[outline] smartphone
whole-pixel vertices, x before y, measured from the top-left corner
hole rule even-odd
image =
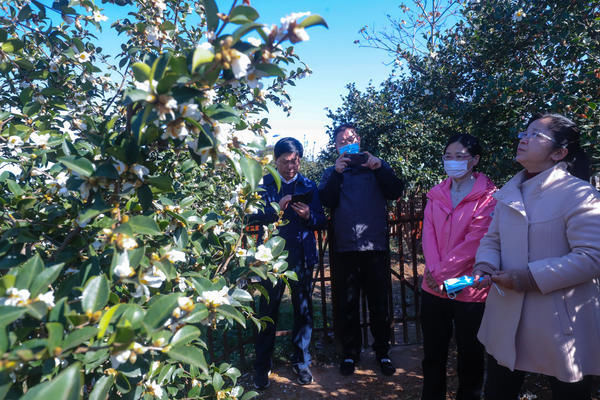
[[[344,156],[350,159],[349,163],[348,161],[348,166],[353,167],[359,166],[365,163],[368,159],[368,155],[365,153],[356,153],[354,154],[347,154]]]
[[[313,192],[311,191],[305,193],[293,194],[292,197],[291,202],[293,203],[300,202],[308,205],[309,204],[311,203],[312,199]]]

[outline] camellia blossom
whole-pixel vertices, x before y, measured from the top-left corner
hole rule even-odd
[[[90,59],[90,54],[87,52],[83,51],[75,55],[75,59],[76,59],[80,62],[88,62]]]
[[[245,54],[234,49],[231,49],[231,57],[232,55],[231,66],[235,79],[239,79],[247,75],[251,65],[251,61],[249,57]]]
[[[144,179],[144,176],[148,175],[150,170],[146,167],[142,165],[138,164],[133,164],[130,169],[143,183]]]
[[[41,135],[34,132],[32,133],[31,133],[29,137],[29,141],[33,143],[35,145],[41,147],[43,147],[47,145],[50,138],[50,134],[43,134]]]
[[[141,275],[139,280],[141,284],[146,285],[153,288],[159,288],[166,279],[166,275],[159,269],[155,266],[152,266],[152,268],[146,271]]]
[[[256,253],[255,254],[255,258],[260,261],[267,262],[271,261],[273,258],[273,256],[271,252],[271,249],[264,246],[265,245],[260,245],[257,249]]]
[[[92,15],[92,19],[96,22],[100,22],[105,21],[109,18],[98,11],[94,11]]]
[[[38,296],[36,300],[44,302],[47,306],[49,308],[53,308],[55,305],[54,299],[55,300],[53,291],[49,291],[46,293]]]
[[[197,121],[201,119],[202,115],[201,110],[200,112],[199,107],[196,103],[190,102],[186,102],[188,103],[183,103],[179,105],[179,111],[182,117],[187,118],[189,118]]]
[[[513,16],[513,19],[516,21],[521,21],[525,16],[526,18],[526,14],[523,9],[519,9],[518,12],[517,10]]]
[[[19,289],[12,287],[7,289],[6,293],[7,297],[0,297],[0,305],[7,306],[24,306],[29,303],[30,293],[27,289]]]
[[[171,250],[166,253],[165,252],[165,256],[171,263],[180,262],[185,262],[186,260],[186,256],[184,252],[183,251],[175,250]]]
[[[231,304],[231,299],[229,295],[228,296],[229,289],[227,286],[223,286],[222,289],[218,290],[204,291],[197,299],[198,302],[202,302],[210,309],[214,309],[221,305],[227,305]]]
[[[20,177],[22,173],[22,169],[18,164],[14,163],[4,162],[0,162],[0,174],[6,172],[10,173],[16,178]]]
[[[156,106],[159,120],[166,120],[167,114],[171,116],[174,120],[175,118],[174,110],[178,107],[177,101],[172,97],[165,94],[158,96],[158,101],[156,102]]]
[[[119,278],[125,278],[133,276],[135,274],[135,270],[130,266],[127,250],[124,251],[117,254],[117,261],[113,271]]]
[[[290,33],[290,41],[293,43],[301,42],[302,41],[307,41],[309,40],[309,36],[305,29],[303,27],[295,26],[294,27]]]
[[[182,140],[189,135],[189,130],[188,130],[184,120],[179,119],[174,121],[173,121],[168,124],[166,129],[161,136],[162,139],[167,139],[169,138]]]
[[[163,390],[161,386],[155,381],[145,382],[146,392],[149,394],[155,397],[160,398],[163,396]]]
[[[23,140],[18,136],[10,136],[8,139],[7,144],[9,148],[14,148],[20,146],[24,144]]]

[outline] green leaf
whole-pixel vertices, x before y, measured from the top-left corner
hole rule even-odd
[[[93,164],[87,159],[74,156],[58,157],[58,161],[74,172],[80,175],[85,177],[89,177],[93,174],[95,169]]]
[[[172,180],[169,176],[165,175],[161,175],[159,176],[147,176],[146,181],[149,185],[153,186],[163,192],[174,192],[172,185]]]
[[[321,25],[327,28],[328,28],[328,26],[325,20],[320,16],[315,14],[316,15],[311,15],[306,17],[299,25],[298,23],[298,27],[303,28],[304,28],[317,25]]]
[[[213,375],[212,384],[212,385],[215,391],[217,392],[223,387],[224,383],[224,381],[221,375],[222,374],[216,373]]]
[[[107,162],[100,165],[98,167],[94,174],[94,176],[98,177],[102,177],[110,179],[119,179],[119,174],[118,172],[112,163]]]
[[[97,338],[100,339],[103,337],[116,311],[120,308],[121,304],[117,304],[104,313],[100,320],[98,327],[98,331]]]
[[[252,192],[256,189],[262,177],[262,167],[260,163],[253,159],[246,157],[242,157],[240,160],[240,166],[247,183],[250,185]]]
[[[89,326],[84,327],[76,329],[67,335],[63,341],[63,351],[76,347],[94,337],[97,333],[98,329],[95,327]]]
[[[240,39],[242,37],[249,32],[258,28],[262,28],[263,24],[252,22],[251,22],[240,26],[237,30],[235,30],[232,36],[233,36],[233,43],[237,43]]]
[[[158,235],[162,233],[158,226],[153,218],[146,216],[138,215],[130,218],[128,222],[131,226],[134,232],[139,234]]]
[[[85,288],[82,295],[82,309],[85,313],[89,311],[94,312],[102,308],[107,304],[109,296],[109,282],[104,274],[92,278],[88,283]]]
[[[254,8],[247,6],[241,5],[234,8],[229,15],[229,22],[235,23],[237,24],[250,22],[256,20],[259,16],[258,12]]]
[[[44,269],[35,277],[31,285],[30,289],[31,297],[34,298],[43,292],[57,279],[64,264],[62,263]]]
[[[265,167],[269,172],[274,179],[278,190],[278,192],[281,188],[281,178],[277,170],[271,165],[266,165]]]
[[[27,260],[19,269],[15,283],[15,287],[19,289],[29,289],[31,285],[34,281],[36,277],[41,273],[44,268],[44,263],[38,253],[36,255]]]
[[[6,182],[10,191],[16,196],[22,196],[25,192],[16,181],[7,178]]]
[[[93,204],[88,208],[84,210],[80,213],[78,217],[80,221],[87,221],[95,217],[100,214],[105,212],[111,209],[109,205],[105,203],[100,193],[97,192],[94,198]]]
[[[81,367],[80,363],[76,362],[58,375],[56,378],[49,382],[46,382],[33,387],[20,399],[23,400],[46,400],[50,399],[55,400],[79,400],[83,381],[82,378]]]
[[[285,239],[279,236],[273,236],[265,245],[271,249],[272,256],[275,258],[279,256],[283,251],[285,247]]]
[[[238,322],[241,326],[245,328],[246,324],[244,323],[246,322],[244,316],[234,307],[230,305],[226,304],[222,304],[217,307],[216,312],[221,315],[229,319],[232,319]]]
[[[281,68],[276,65],[268,63],[263,63],[261,64],[257,64],[256,63],[255,68],[260,71],[266,76],[277,76],[283,78],[284,80],[286,76],[284,71]]]
[[[13,53],[17,51],[18,51],[24,47],[24,42],[18,39],[11,39],[6,41],[1,45],[2,52],[3,51],[7,53]]]
[[[202,0],[204,7],[207,25],[207,29],[210,31],[215,32],[217,28],[219,23],[219,19],[217,15],[218,11],[218,8],[214,0]]]
[[[152,206],[153,195],[150,187],[146,184],[144,184],[137,189],[137,194],[140,204],[142,207],[144,211],[149,210]]]
[[[46,328],[48,332],[47,348],[50,355],[56,354],[53,351],[58,347],[62,347],[63,333],[64,329],[61,323],[54,322],[50,322],[46,324]]]
[[[143,321],[145,326],[148,331],[152,331],[161,326],[170,317],[172,312],[178,304],[177,301],[180,295],[175,293],[173,294],[158,296],[160,297],[155,301],[154,301],[148,309]]]
[[[199,65],[211,62],[214,58],[214,52],[211,50],[199,47],[195,48],[192,58],[192,73],[197,69]]]
[[[173,346],[184,345],[199,337],[201,333],[199,329],[191,325],[186,325],[177,331],[173,336],[170,343]]]
[[[132,69],[134,74],[135,79],[140,82],[148,81],[150,80],[151,68],[150,66],[146,64],[141,62],[137,62],[132,65]]]
[[[223,122],[231,122],[236,123],[239,121],[239,117],[238,112],[231,107],[223,104],[216,104],[208,107],[204,110],[205,114],[209,117],[215,120]]]
[[[21,307],[7,306],[0,306],[0,326],[5,326],[15,321],[21,317],[26,311],[26,309]]]
[[[46,317],[48,310],[48,308],[45,302],[39,301],[37,301],[30,304],[28,304],[24,307],[27,309],[27,313],[34,318],[40,320],[44,319]]]
[[[204,354],[201,350],[196,347],[192,346],[175,346],[166,354],[173,359],[190,365],[201,369],[204,373],[208,373],[208,368],[206,360]]]
[[[103,400],[107,399],[110,390],[114,384],[115,378],[109,375],[110,376],[104,376],[97,381],[94,385],[92,392],[90,393],[89,400]]]

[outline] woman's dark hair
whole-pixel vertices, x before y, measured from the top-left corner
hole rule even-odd
[[[476,137],[469,134],[463,134],[455,134],[449,138],[444,148],[444,153],[445,153],[449,145],[453,143],[457,142],[466,148],[470,155],[474,157],[478,155],[480,156],[482,152],[482,148],[479,141]]]
[[[579,130],[574,122],[563,115],[547,113],[545,114],[538,114],[533,117],[530,123],[541,119],[545,119],[549,120],[548,128],[554,139],[554,148],[566,148],[568,152],[567,156],[562,161],[566,162],[568,166],[568,170],[572,175],[584,180],[589,181],[590,177],[590,161],[586,154],[580,145],[580,134]]]
[[[301,143],[297,139],[290,137],[286,137],[281,139],[275,144],[274,149],[274,153],[275,159],[279,158],[282,154],[289,153],[297,153],[300,158],[304,157],[303,156],[303,147]]]
[[[344,123],[336,127],[334,131],[333,132],[333,141],[335,142],[339,133],[343,132],[347,129],[350,129],[355,131],[356,133],[356,127],[353,125],[348,123]]]

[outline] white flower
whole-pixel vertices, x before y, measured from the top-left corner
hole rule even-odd
[[[140,277],[140,283],[148,286],[154,288],[159,288],[166,279],[166,276],[161,270],[154,266],[150,270],[146,270]]]
[[[214,89],[204,90],[204,96],[201,102],[205,106],[213,104],[214,100],[217,96],[217,92]]]
[[[65,195],[68,193],[68,189],[66,188],[66,184],[68,180],[69,176],[67,172],[62,171],[54,178],[45,180],[45,184],[49,187],[49,191],[52,193],[56,193],[58,191],[59,195]]]
[[[299,13],[293,13],[288,16],[280,18],[281,28],[281,30],[286,31],[288,30],[290,24],[295,23],[298,19],[311,14],[310,12],[303,12]]]
[[[148,92],[152,92],[150,82],[151,81],[147,80],[142,82],[134,81],[133,83],[136,88],[136,89],[141,90]],[[152,87],[156,88],[158,84],[157,80],[152,80]]]
[[[231,66],[235,79],[239,79],[247,75],[249,68],[251,65],[251,61],[249,57],[245,54],[238,51],[232,48],[231,53],[232,57]]]
[[[258,209],[257,207],[253,205],[249,205],[246,210],[246,213],[249,214],[254,214],[258,213]]]
[[[119,160],[113,158],[113,165],[117,171],[119,175],[122,175],[128,168],[126,164]]]
[[[516,21],[521,21],[525,16],[526,18],[526,14],[523,9],[519,9],[518,12],[517,10],[513,16],[513,19]]]
[[[430,52],[430,54],[429,54],[432,59],[436,59],[438,55],[438,53],[436,52]]]
[[[247,38],[248,43],[249,43],[255,47],[258,47],[262,45],[262,43],[261,39],[253,37],[248,37],[250,38]]]
[[[157,112],[160,120],[166,120],[166,115],[169,114],[175,120],[175,116],[173,110],[177,109],[178,105],[177,101],[173,97],[163,94],[158,97],[158,101],[156,103]]]
[[[149,174],[149,169],[146,167],[142,165],[138,164],[133,164],[130,169],[141,181],[144,181],[144,176]]]
[[[90,54],[87,52],[83,51],[75,55],[75,57],[80,63],[86,62],[90,60]]]
[[[188,286],[184,278],[179,275],[177,275],[176,279],[175,277],[176,284],[177,282],[178,287],[181,292],[185,292],[187,290]]]
[[[161,386],[155,381],[145,382],[147,393],[155,397],[159,398],[163,396],[163,390]]]
[[[17,289],[13,287],[7,289],[6,293],[7,297],[0,297],[0,305],[9,306],[23,306],[27,304],[30,297],[30,292],[26,289]]]
[[[208,146],[209,147],[198,148],[198,141],[196,140],[187,140],[186,143],[192,151],[196,154],[201,157],[201,163],[205,162],[208,158],[210,154],[212,147]]]
[[[118,366],[128,361],[131,355],[132,355],[132,351],[130,350],[126,350],[121,352],[120,352],[115,355],[110,357],[112,367],[114,368],[118,368]]]
[[[257,249],[256,253],[255,254],[255,258],[258,260],[265,262],[271,261],[273,258],[271,251],[271,249],[264,246],[265,245],[260,245]]]
[[[10,136],[7,143],[9,148],[14,148],[18,146],[20,146],[24,144],[23,140],[18,136]]]
[[[296,26],[295,25],[290,35],[290,42],[295,43],[303,41],[307,41],[309,40],[309,36],[307,32],[306,32],[304,28]]]
[[[117,254],[117,259],[116,264],[113,271],[119,278],[124,278],[133,276],[136,272],[130,266],[127,250]]]
[[[238,248],[236,251],[236,255],[239,257],[243,257],[247,256],[247,250],[242,248]]]
[[[55,306],[54,299],[54,295],[53,291],[48,291],[47,293],[37,296],[37,300],[44,302],[47,306],[47,307],[51,308]]]
[[[86,200],[89,198],[90,192],[90,191],[93,187],[91,183],[86,180],[80,185],[78,189],[81,195],[82,200]]]
[[[186,256],[184,252],[177,250],[169,250],[165,255],[165,256],[171,263],[180,262],[185,262],[186,260]]]
[[[107,16],[103,15],[98,11],[94,11],[92,15],[92,19],[96,22],[100,22],[105,21],[109,18]]]
[[[213,229],[213,233],[216,235],[221,235],[219,234],[223,233],[224,229],[222,225],[215,225]]]
[[[35,133],[31,133],[29,137],[29,141],[33,143],[34,145],[42,147],[46,146],[50,138],[50,134],[46,134],[40,135],[34,132]]]
[[[189,135],[189,130],[188,130],[184,120],[179,119],[174,121],[173,121],[168,124],[166,129],[161,136],[162,139],[166,139],[170,138],[182,140]]]
[[[18,164],[5,162],[0,162],[0,174],[1,174],[5,172],[11,173],[15,178],[19,178],[20,177],[22,173],[22,169],[21,168]]]
[[[231,304],[231,299],[229,295],[228,296],[229,289],[226,285],[221,290],[217,291],[216,290],[208,291],[204,291],[197,299],[198,302],[203,302],[206,306],[210,308],[214,308],[220,305],[227,304],[227,305]]]
[[[179,297],[178,300],[178,306],[183,310],[187,312],[190,312],[194,307],[195,306],[193,300],[189,297]]]
[[[179,111],[182,117],[187,118],[189,118],[197,121],[201,119],[202,115],[197,104],[192,102],[188,102],[179,105]]]
[[[152,25],[148,25],[145,31],[148,41],[152,43],[152,45],[157,47],[160,45],[160,41],[163,37],[163,34],[156,26]]]
[[[138,245],[137,241],[133,238],[128,236],[128,237],[123,238],[123,239],[120,244],[121,246],[124,250],[128,250],[133,249],[138,247]]]
[[[141,284],[136,286],[136,291],[131,295],[135,298],[139,298],[143,296],[144,296],[147,298],[151,297],[150,296],[150,293],[148,287],[145,285]]]

